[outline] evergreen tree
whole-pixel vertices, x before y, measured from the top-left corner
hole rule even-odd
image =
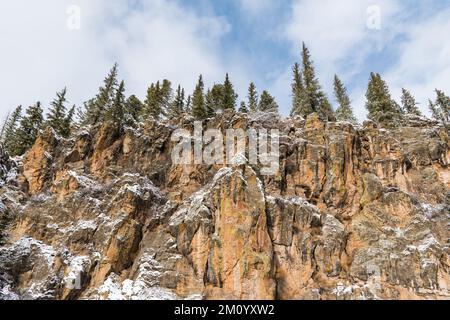
[[[180,85],[179,85],[177,89],[174,101],[171,104],[171,106],[168,113],[168,118],[173,119],[179,117],[184,113],[185,107],[185,99],[184,95],[185,95],[184,89],[182,89]]]
[[[122,80],[117,88],[115,96],[112,105],[107,112],[106,116],[106,120],[111,122],[116,125],[119,131],[121,130],[124,124],[125,114],[125,84],[123,80]]]
[[[21,119],[22,106],[18,106],[7,118],[5,123],[2,129],[1,140],[0,142],[2,143],[5,149],[8,153],[12,155],[14,146],[17,145],[17,139],[18,125]]]
[[[57,97],[50,103],[51,106],[48,114],[47,115],[47,125],[54,129],[56,133],[60,135],[64,135],[66,130],[66,105],[65,107],[67,89],[65,87],[62,91],[57,93]]]
[[[191,95],[188,95],[188,96],[186,100],[186,105],[185,112],[188,113],[192,113],[192,99]]]
[[[82,120],[82,124],[92,124],[94,125],[103,121],[108,110],[112,105],[115,97],[115,93],[117,86],[117,78],[118,66],[116,63],[110,71],[108,75],[104,80],[104,85],[99,88],[99,92],[95,98],[90,100],[86,104],[85,102],[86,111]]]
[[[347,93],[347,91],[344,85],[337,75],[335,75],[334,82],[334,91],[336,100],[339,106],[336,111],[336,117],[338,121],[345,121],[353,123],[356,123],[357,121],[353,113],[353,108],[352,110],[350,99]]]
[[[226,76],[223,86],[223,94],[222,109],[224,110],[231,109],[235,110],[236,108],[236,100],[238,96],[235,92],[232,84],[227,73]]]
[[[311,112],[311,108],[306,105],[305,96],[305,89],[299,64],[295,62],[293,69],[292,95],[292,107],[291,114],[292,116],[299,115],[305,117]]]
[[[217,111],[222,110],[223,110],[224,100],[224,85],[220,84],[213,84],[215,85],[211,88],[213,89],[208,90],[206,95],[205,98],[205,104],[207,117],[211,117],[215,115]]]
[[[248,113],[249,111],[244,101],[243,100],[240,104],[240,107],[238,111],[241,113]]]
[[[43,111],[39,101],[36,104],[27,108],[25,116],[21,119],[19,128],[17,131],[17,138],[14,144],[11,149],[11,155],[15,156],[19,155],[23,155],[34,143],[43,124]]]
[[[370,79],[366,96],[367,100],[366,107],[369,113],[368,118],[386,127],[395,127],[401,125],[401,113],[397,105],[390,95],[388,87],[379,74],[371,73]]]
[[[160,119],[162,112],[160,101],[161,91],[160,84],[159,80],[156,84],[156,86],[153,82],[148,89],[147,92],[146,98],[144,102],[144,118],[146,118],[150,116],[157,120]]]
[[[259,103],[259,111],[264,112],[278,112],[278,106],[275,100],[268,92],[269,91],[264,90],[261,95]]]
[[[421,116],[421,112],[419,111],[418,104],[415,99],[409,91],[404,88],[402,90],[402,95],[401,100],[403,109],[405,113],[414,115]]]
[[[332,106],[327,97],[324,93],[320,92],[319,101],[319,106],[317,110],[317,112],[320,118],[326,121],[335,121],[336,119]]]
[[[73,123],[73,119],[75,114],[76,108],[76,107],[74,104],[71,109],[70,108],[63,122],[64,123],[62,133],[61,131],[61,135],[64,137],[68,137],[70,135],[71,127]]]
[[[206,108],[205,103],[204,88],[204,84],[202,75],[200,75],[200,76],[192,97],[192,114],[194,118],[198,120],[202,120],[206,118],[207,116]]]
[[[168,115],[172,100],[173,93],[172,86],[170,81],[166,79],[164,79],[161,86],[160,95],[158,98],[159,99],[160,107],[162,115],[167,117]]]
[[[144,102],[144,118],[150,116],[157,120],[164,116],[168,116],[171,106],[173,92],[171,87],[171,83],[169,80],[163,79],[162,84],[159,80],[156,84],[151,84],[147,91],[146,99]]]
[[[214,103],[214,99],[212,94],[211,89],[208,89],[206,94],[205,97],[205,115],[208,119],[208,117],[212,117],[214,116],[216,112],[215,107],[216,109],[216,104]]]
[[[6,129],[6,127],[9,121],[11,116],[11,112],[8,112],[4,120],[3,121],[0,132],[0,145],[3,146],[4,142],[4,133]]]
[[[450,116],[450,97],[445,95],[446,94],[442,91],[437,89],[435,91],[437,96],[435,102],[430,101],[430,109],[432,113],[433,118],[441,122],[445,127],[448,131],[449,126]]]
[[[253,82],[249,84],[248,94],[247,99],[248,97],[248,107],[250,112],[256,112],[258,109],[258,93],[257,93],[255,84]]]
[[[140,115],[142,114],[144,106],[140,99],[135,96],[136,95],[132,95],[126,100],[125,105],[125,115],[124,124],[131,127],[136,127],[140,120]]]
[[[321,88],[318,80],[316,77],[314,67],[311,58],[309,50],[303,42],[302,58],[303,62],[303,71],[304,93],[302,99],[304,99],[304,104],[301,108],[300,115],[307,115],[313,112],[318,112],[319,108],[322,103],[322,99]]]

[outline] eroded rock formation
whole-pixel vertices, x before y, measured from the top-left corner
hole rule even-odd
[[[450,157],[448,132],[434,123],[416,120],[402,128],[386,131],[369,122],[358,128],[346,123],[323,123],[315,114],[307,118],[281,119],[272,114],[247,115],[226,113],[204,123],[205,128],[278,128],[280,132],[281,169],[276,176],[262,176],[259,167],[241,163],[234,166],[176,165],[171,162],[171,134],[176,128],[193,129],[193,119],[185,118],[176,123],[149,122],[138,130],[127,129],[122,134],[109,125],[80,130],[69,141],[58,138],[49,130],[42,133],[31,150],[21,159],[10,160],[0,151],[1,203],[0,298],[7,299],[450,299],[449,259],[450,187]]]

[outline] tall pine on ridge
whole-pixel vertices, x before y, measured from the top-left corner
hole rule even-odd
[[[291,116],[299,115],[305,118],[311,111],[309,107],[304,107],[306,106],[305,102],[305,90],[303,82],[302,75],[299,64],[295,62],[293,69],[293,81],[291,86],[292,92],[292,105]]]
[[[161,106],[159,102],[160,90],[160,83],[159,81],[155,84],[151,84],[147,91],[146,100],[145,98],[143,113],[144,119],[148,117],[152,117],[156,120],[159,120],[161,116],[162,112]]]
[[[61,92],[57,92],[57,97],[50,103],[50,107],[49,111],[47,115],[47,125],[54,129],[57,134],[64,136],[68,135],[67,125],[71,125],[67,123],[66,114],[66,106],[65,106],[67,90],[65,87]]]
[[[184,89],[181,88],[181,85],[178,85],[178,87],[176,91],[175,98],[171,104],[170,109],[169,107],[168,117],[169,119],[173,119],[182,116],[182,115],[185,111],[185,93]]]
[[[22,110],[22,106],[19,106],[8,116],[4,126],[2,129],[2,133],[0,142],[2,143],[8,153],[12,155],[14,146],[17,144],[17,137],[18,125],[20,121],[21,117]]]
[[[99,88],[99,92],[95,98],[90,100],[85,103],[86,112],[84,114],[82,121],[83,124],[90,124],[94,125],[101,122],[105,121],[105,115],[108,110],[112,105],[115,96],[115,92],[118,84],[117,81],[118,66],[116,62],[110,71],[108,75],[104,80],[104,85]]]
[[[235,110],[236,108],[236,101],[238,96],[235,92],[232,84],[227,73],[226,76],[223,86],[223,94],[222,109],[225,110],[231,109]]]
[[[192,98],[192,116],[197,120],[202,120],[206,118],[207,114],[205,104],[204,88],[204,84],[202,75],[200,75],[195,89]]]
[[[402,88],[402,93],[401,100],[403,109],[405,113],[414,115],[421,116],[421,113],[418,108],[418,104],[415,99],[409,91],[404,88]]]
[[[137,126],[140,121],[140,117],[143,111],[144,106],[140,99],[135,96],[136,95],[132,95],[127,98],[127,99],[125,103],[125,111],[126,109],[125,115],[124,124],[131,127],[137,127]]]
[[[261,95],[259,102],[259,108],[258,106],[259,111],[264,112],[278,112],[279,107],[274,98],[270,95],[268,91],[264,90]]]
[[[27,108],[25,114],[22,118],[20,122],[20,126],[17,131],[16,135],[16,139],[14,144],[11,149],[11,155],[15,156],[22,155],[30,148],[31,148],[35,141],[43,124],[43,111],[40,102],[37,102],[36,104]]]
[[[248,97],[247,95],[248,101],[248,106],[249,112],[256,112],[258,109],[258,93],[257,93],[255,84],[252,82],[251,82],[248,89]]]
[[[307,115],[314,112],[318,112],[322,101],[321,90],[318,79],[316,77],[314,67],[311,58],[309,50],[303,42],[302,49],[303,70],[302,70],[304,86],[304,105],[301,110],[301,114]]]
[[[338,107],[335,113],[338,121],[345,121],[353,123],[356,123],[357,121],[353,113],[353,108],[352,110],[350,99],[347,93],[347,91],[344,85],[337,75],[335,75],[334,80],[334,91],[336,100],[338,103]]]
[[[215,115],[218,110],[223,110],[224,92],[224,85],[222,84],[214,84],[212,88],[208,90],[206,95],[205,98],[205,105],[206,115],[207,117],[211,117]]]
[[[437,120],[442,123],[447,130],[449,129],[450,113],[450,97],[445,95],[446,94],[442,91],[437,89],[435,91],[437,96],[435,102],[430,101],[430,110],[432,113],[433,118]]]
[[[122,80],[117,88],[115,96],[112,105],[107,112],[106,116],[106,120],[112,122],[116,126],[119,131],[121,131],[124,124],[125,114],[125,100],[126,102],[125,93],[125,84],[123,80]]]
[[[368,111],[368,118],[376,122],[385,127],[398,127],[401,123],[401,113],[396,103],[391,97],[387,84],[382,79],[380,75],[376,73],[371,73],[368,88],[366,94],[367,101],[366,103],[366,107]]]

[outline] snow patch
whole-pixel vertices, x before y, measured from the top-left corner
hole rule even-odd
[[[100,287],[98,291],[100,299],[109,300],[176,300],[179,298],[174,293],[167,289],[156,286],[152,287],[147,285],[141,280],[134,281],[128,278],[121,283],[119,275],[112,273],[104,283]]]

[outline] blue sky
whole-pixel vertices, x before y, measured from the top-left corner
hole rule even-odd
[[[204,75],[207,85],[222,81],[228,71],[241,99],[245,98],[248,83],[254,80],[260,92],[266,88],[275,96],[284,114],[290,111],[290,90],[291,68],[294,62],[299,62],[301,41],[305,41],[310,49],[321,84],[332,100],[332,79],[336,72],[348,86],[356,114],[361,119],[365,118],[364,95],[370,71],[380,72],[390,86],[394,98],[398,99],[402,87],[407,87],[414,93],[423,110],[427,111],[426,103],[436,87],[450,93],[450,0],[339,0],[288,0],[282,1],[260,0],[120,0],[116,1],[98,0],[43,0],[39,1],[17,0],[0,3],[0,48],[2,55],[0,62],[0,86],[3,90],[0,99],[0,117],[20,103],[26,106],[39,99],[46,106],[58,90],[67,85],[71,102],[80,105],[94,94],[111,65],[117,61],[120,67],[120,76],[125,79],[128,93],[143,97],[147,86],[158,79],[169,78],[176,86],[179,82],[191,92],[200,72]],[[74,14],[66,11],[71,4],[80,9],[80,29],[71,30],[66,23]]]

